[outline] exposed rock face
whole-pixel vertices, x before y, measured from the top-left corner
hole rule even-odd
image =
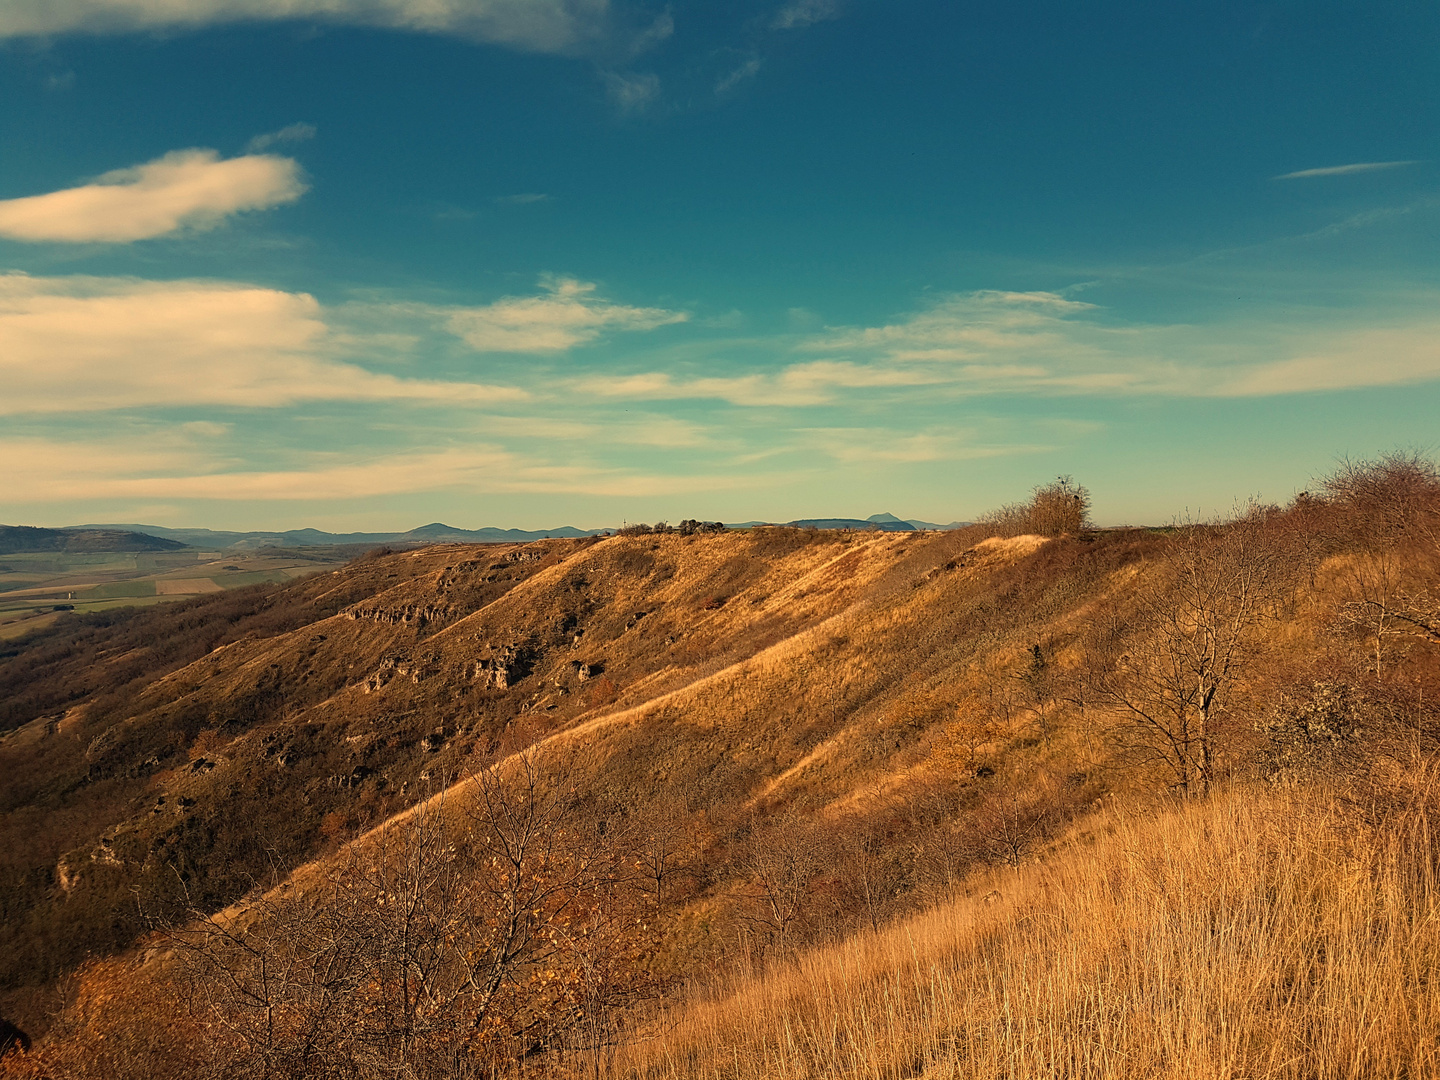
[[[528,673],[529,651],[526,647],[516,644],[508,644],[494,649],[492,655],[478,659],[470,666],[469,676],[489,688],[504,690],[513,686]]]
[[[447,622],[456,614],[448,606],[440,604],[418,604],[390,605],[368,604],[353,605],[341,614],[350,620],[367,620],[389,625],[403,625],[421,627],[433,622]]]
[[[481,562],[473,560],[468,560],[456,564],[442,571],[436,582],[438,588],[443,591],[452,588],[469,576],[479,571],[482,566]]]
[[[68,894],[74,887],[79,878],[79,869],[74,864],[70,855],[64,855],[57,861],[55,873],[57,883],[61,891]]]
[[[349,774],[337,775],[332,775],[328,782],[330,786],[345,789],[353,789],[359,787],[373,774],[373,770],[363,765],[357,765]]]
[[[403,657],[388,657],[381,660],[379,668],[362,683],[363,692],[370,693],[379,690],[396,677],[410,677],[413,683],[418,684],[425,678],[434,673],[433,661],[427,660],[413,661]]]

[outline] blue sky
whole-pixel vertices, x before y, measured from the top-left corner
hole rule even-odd
[[[1063,472],[1088,484],[1105,524],[1222,511],[1240,497],[1288,498],[1342,457],[1437,444],[1440,380],[1440,8],[1421,3],[975,4],[814,0],[666,5],[603,0],[5,0],[0,18],[0,520],[54,525],[103,520],[235,528],[403,529],[426,521],[535,527],[697,517],[734,520],[891,512],[940,522],[973,516]]]

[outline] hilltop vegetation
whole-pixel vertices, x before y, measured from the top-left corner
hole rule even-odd
[[[446,1076],[588,1072],[643,1076],[1440,1076],[1435,1048],[1437,943],[1434,767],[1440,716],[1440,476],[1424,458],[1399,455],[1348,467],[1287,507],[1245,506],[1229,520],[1150,530],[1089,530],[1085,489],[1066,480],[955,532],[633,530],[630,535],[376,554],[331,574],[129,613],[66,619],[0,664],[7,702],[1,751],[5,1014],[38,1039],[10,1068],[34,1076]]]

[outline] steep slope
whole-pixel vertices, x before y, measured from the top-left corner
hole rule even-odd
[[[363,559],[341,570],[278,586],[259,586],[178,604],[71,618],[5,658],[0,670],[9,733],[0,740],[0,926],[0,986],[44,984],[87,954],[125,946],[143,925],[132,896],[137,885],[161,898],[183,882],[197,901],[220,904],[238,894],[270,866],[289,866],[330,842],[319,826],[327,812],[378,813],[381,802],[405,797],[374,782],[360,793],[351,748],[331,722],[311,722],[313,708],[381,666],[381,659],[494,598],[546,565],[544,558],[505,559],[513,547],[447,549]],[[421,757],[430,718],[380,722],[396,761]],[[444,577],[456,565],[468,567],[461,580]]]
[[[474,754],[574,729],[602,750],[591,793],[624,801],[677,798],[720,823],[759,810],[853,799],[858,790],[887,788],[928,757],[974,660],[1010,639],[1017,658],[1058,612],[1041,599],[1057,579],[1043,545],[967,550],[964,533],[841,533],[762,528],[749,535],[624,537],[546,542],[507,548],[439,547],[378,557],[278,590],[316,613],[283,633],[235,640],[149,682],[137,675],[122,694],[78,695],[64,710],[37,716],[0,743],[10,867],[6,904],[10,985],[47,979],[84,953],[123,946],[141,925],[128,896],[137,885],[153,898],[184,888],[192,902],[223,907],[275,866],[290,866],[410,805],[442,776],[459,773]],[[1135,555],[1135,538],[1109,537],[1097,542],[1062,541],[1060,563],[1083,562],[1092,588]],[[140,645],[95,660],[101,667],[130,659]]]
[[[81,970],[63,1030],[44,1051],[74,1076],[369,1075],[603,1071],[620,1041],[642,1041],[627,1063],[642,1075],[952,1075],[958,1064],[1017,1075],[1204,1074],[1341,1075],[1368,1014],[1344,1013],[1352,990],[1377,1003],[1374,1067],[1387,1075],[1432,1075],[1424,1036],[1435,1010],[1429,984],[1404,958],[1434,953],[1435,758],[1440,751],[1440,475],[1423,460],[1396,455],[1349,471],[1287,508],[1255,506],[1228,523],[1039,537],[1022,505],[978,528],[945,533],[756,529],[746,534],[657,534],[383,554],[271,593],[283,617],[220,632],[194,607],[197,649],[141,650],[119,682],[99,676],[111,654],[88,638],[78,658],[21,653],[9,662],[86,681],[63,710],[38,712],[53,692],[24,699],[32,718],[0,742],[6,789],[8,979],[47,987],[84,952],[117,956]],[[119,956],[143,926],[123,901],[134,891],[169,930],[145,949]],[[1126,1033],[1180,1028],[1156,1059]],[[1195,808],[1166,822],[1149,819],[1177,802]],[[980,908],[952,903],[995,885]]]

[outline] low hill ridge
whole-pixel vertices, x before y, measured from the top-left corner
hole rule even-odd
[[[178,541],[118,527],[94,526],[60,529],[20,526],[0,525],[0,554],[44,553],[49,552],[84,553],[171,551],[180,550],[188,545]]]
[[[141,524],[76,526],[81,530],[122,530],[174,540],[190,546],[217,548],[297,547],[327,545],[343,546],[397,544],[417,545],[442,541],[473,543],[515,543],[550,538],[576,538],[595,535],[611,530],[601,529],[585,530],[567,526],[546,530],[527,530],[490,527],[468,530],[437,523],[402,532],[369,532],[333,533],[313,528],[269,531],[231,531],[196,528],[173,528]]]

